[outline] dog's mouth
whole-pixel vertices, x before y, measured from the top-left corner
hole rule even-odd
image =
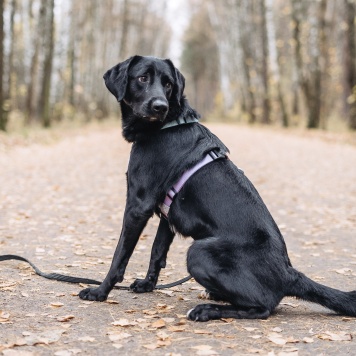
[[[148,116],[142,116],[143,119],[150,122],[163,122],[165,118],[166,117],[162,117]]]
[[[159,121],[159,119],[153,116],[143,116],[143,120],[144,119],[151,122],[158,121]]]

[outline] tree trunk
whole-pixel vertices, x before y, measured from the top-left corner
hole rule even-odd
[[[41,0],[40,8],[38,17],[37,21],[33,18],[29,21],[37,23],[32,27],[35,29],[32,41],[33,52],[31,60],[30,69],[30,75],[28,87],[27,89],[26,106],[25,124],[28,125],[33,121],[35,115],[37,115],[35,107],[35,102],[38,76],[39,54],[41,34],[43,33],[45,27],[46,5],[46,0]],[[29,16],[33,17],[32,11]]]
[[[344,0],[344,6],[345,20],[347,24],[345,36],[344,53],[344,90],[346,95],[346,99],[348,107],[348,123],[351,130],[356,130],[356,42],[355,38],[356,34],[355,28],[356,4],[354,0]]]
[[[120,53],[119,55],[121,60],[125,59],[127,55],[127,44],[129,25],[129,15],[130,17],[129,11],[130,1],[128,0],[124,0],[124,4],[122,24],[121,38],[120,45]]]
[[[321,96],[322,92],[321,81],[322,73],[320,61],[321,53],[322,40],[325,29],[325,20],[326,0],[321,0],[320,6],[317,10],[318,16],[311,16],[311,21],[310,38],[311,46],[310,60],[311,64],[308,70],[308,75],[305,74],[305,69],[303,66],[303,62],[301,50],[302,46],[300,36],[300,30],[303,6],[306,3],[303,3],[298,0],[292,0],[292,17],[294,28],[293,33],[293,37],[295,45],[295,53],[298,82],[305,100],[305,104],[307,111],[307,128],[318,128],[320,124]],[[316,2],[315,6],[319,6]]]
[[[7,100],[9,104],[9,108],[7,109],[11,110],[12,105],[13,106],[11,101],[13,93],[13,78],[14,68],[13,64],[14,48],[15,43],[14,28],[14,21],[16,9],[16,0],[11,0],[10,25],[9,47],[8,64],[8,76],[7,81],[8,79],[6,100]]]
[[[268,34],[266,20],[266,7],[265,0],[260,0],[260,11],[262,22],[260,27],[261,31],[262,43],[262,72],[263,94],[263,104],[262,123],[266,124],[270,124],[270,103],[269,84],[269,80],[268,59],[269,55],[268,50]]]
[[[275,21],[273,17],[273,0],[266,0],[266,26],[268,30],[268,39],[270,59],[271,65],[271,73],[277,88],[277,95],[281,116],[281,120],[283,127],[289,127],[289,120],[287,111],[281,82],[280,57],[276,43],[276,36]]]
[[[47,26],[46,27],[47,33],[46,33],[44,66],[43,69],[42,85],[40,101],[40,114],[42,125],[45,127],[51,127],[50,97],[51,81],[52,71],[52,67],[54,47],[54,0],[47,0],[46,19]]]
[[[4,94],[3,85],[4,63],[4,0],[0,0],[0,130],[1,130],[5,131],[6,129],[7,120],[6,113],[4,109]]]

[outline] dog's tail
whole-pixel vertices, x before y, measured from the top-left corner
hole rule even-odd
[[[309,278],[302,273],[293,269],[295,277],[293,281],[286,292],[286,296],[294,296],[301,299],[319,304],[340,314],[350,316],[356,316],[356,291],[345,292],[325,286],[314,281]]]

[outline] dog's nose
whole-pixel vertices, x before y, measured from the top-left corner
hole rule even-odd
[[[161,99],[157,99],[153,101],[152,105],[152,109],[155,113],[159,114],[163,114],[167,113],[168,109],[168,105],[167,102],[166,102]]]

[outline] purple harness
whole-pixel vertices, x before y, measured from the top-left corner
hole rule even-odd
[[[227,158],[226,154],[221,153],[210,150],[203,159],[194,166],[185,172],[183,174],[179,180],[169,189],[163,203],[159,207],[163,215],[167,218],[169,213],[170,207],[176,194],[179,192],[187,181],[194,173],[207,164],[217,159],[222,158]],[[180,117],[175,120],[164,125],[161,130],[180,125],[186,124],[195,123],[199,122],[196,117],[188,117],[186,118]]]
[[[162,214],[166,217],[168,217],[170,207],[176,194],[180,191],[189,178],[197,171],[204,166],[213,161],[220,158],[226,158],[226,154],[217,153],[213,150],[208,152],[204,158],[199,162],[191,168],[187,170],[175,184],[168,191],[163,203],[159,207]]]

